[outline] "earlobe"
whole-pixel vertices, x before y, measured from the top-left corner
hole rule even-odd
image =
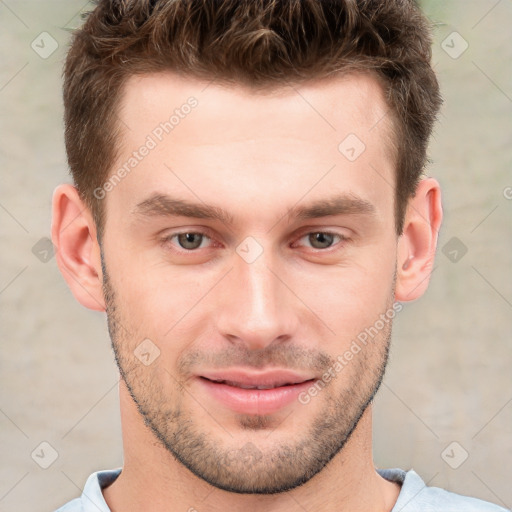
[[[55,189],[53,197],[52,228],[52,240],[57,249],[56,256],[57,263],[62,274],[76,299],[85,307],[99,311],[105,311],[105,306],[102,288],[102,279],[100,250],[96,235],[96,227],[90,211],[81,199],[76,188],[68,184],[62,184]]]
[[[434,262],[438,236],[442,218],[441,192],[439,184],[434,178],[426,178],[419,182],[415,195],[409,201],[405,217],[403,232],[399,240],[397,255],[397,279],[395,293],[396,301],[410,301],[419,298],[427,289]]]

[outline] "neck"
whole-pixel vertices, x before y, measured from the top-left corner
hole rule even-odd
[[[172,509],[193,512],[218,512],[228,510],[235,512],[291,512],[309,510],[323,512],[340,511],[361,512],[371,510],[377,512],[390,512],[400,492],[399,486],[380,477],[376,471],[372,461],[371,427],[372,419],[371,406],[366,410],[345,446],[321,471],[306,483],[289,491],[271,495],[239,494],[217,489],[193,474],[178,461],[155,439],[154,435],[144,423],[121,380],[120,395],[123,430],[124,462],[122,473],[112,485],[103,491],[105,499],[112,512],[167,512]]]

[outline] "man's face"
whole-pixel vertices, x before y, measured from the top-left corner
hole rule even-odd
[[[106,194],[106,223],[103,244],[104,286],[111,337],[122,376],[144,420],[167,449],[192,472],[217,487],[236,492],[279,492],[302,484],[323,468],[341,449],[378,388],[386,363],[393,311],[397,240],[394,215],[394,162],[390,146],[390,126],[381,89],[371,77],[352,76],[286,89],[266,95],[161,74],[131,79],[127,84],[119,115],[124,132],[114,173],[128,162],[125,174]]]

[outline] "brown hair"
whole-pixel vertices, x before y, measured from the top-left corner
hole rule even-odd
[[[431,43],[430,24],[413,0],[97,0],[97,6],[88,16],[82,28],[74,33],[64,70],[65,143],[71,172],[80,195],[92,212],[101,241],[104,224],[104,206],[94,193],[108,178],[117,155],[121,131],[116,114],[124,82],[133,75],[170,70],[191,77],[247,85],[255,89],[276,87],[353,71],[373,72],[382,85],[391,111],[396,152],[396,177],[395,210],[397,234],[401,234],[407,200],[413,195],[425,165],[428,140],[441,103],[438,83],[431,65]]]

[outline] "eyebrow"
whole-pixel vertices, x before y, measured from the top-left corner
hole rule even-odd
[[[180,216],[201,219],[217,220],[225,224],[234,225],[234,217],[228,212],[220,207],[203,203],[197,203],[186,200],[175,198],[165,194],[156,193],[134,206],[132,212],[135,216],[142,217],[163,216],[161,217]],[[295,206],[288,209],[286,214],[279,219],[286,217],[290,220],[304,220],[337,215],[356,215],[361,214],[372,215],[376,213],[374,205],[368,201],[352,194],[344,194],[315,201],[303,205]]]

